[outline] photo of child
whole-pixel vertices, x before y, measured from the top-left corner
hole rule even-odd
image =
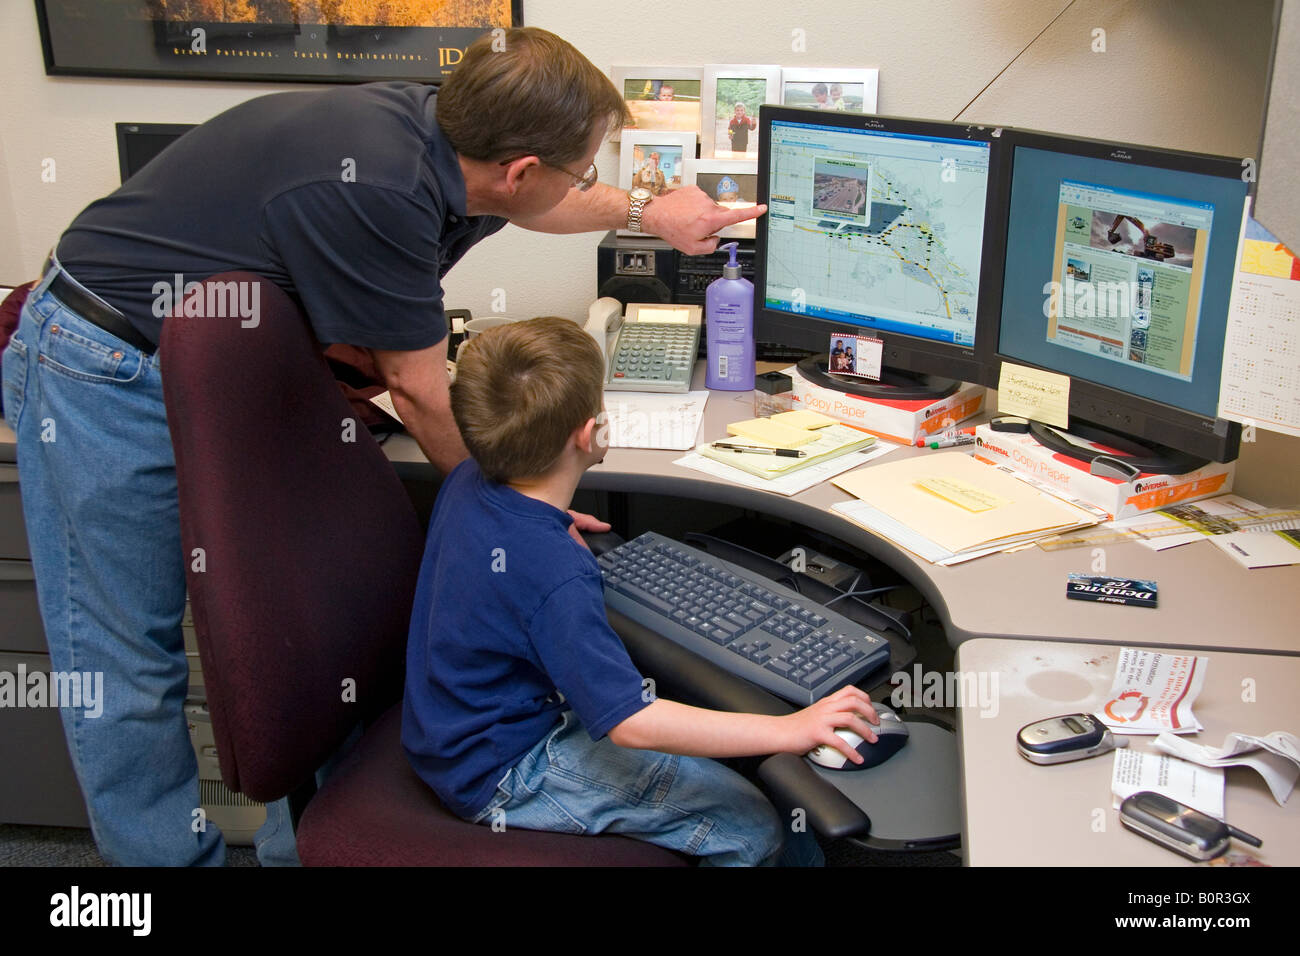
[[[842,70],[815,68],[811,69],[793,69],[784,71],[782,83],[782,105],[799,108],[864,113],[875,113],[877,98],[876,70]]]
[[[767,82],[761,78],[730,78],[720,77],[717,81],[715,135],[715,155],[720,158],[758,158],[758,137],[754,134],[757,128],[758,109],[766,99]]]
[[[701,82],[697,79],[668,79],[630,78],[623,81],[623,96],[634,121],[624,128],[688,132],[698,132],[701,125]]]

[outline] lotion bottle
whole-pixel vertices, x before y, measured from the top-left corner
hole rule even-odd
[[[706,385],[709,389],[743,391],[753,390],[755,381],[755,354],[753,312],[754,284],[743,277],[737,259],[738,243],[732,242],[719,247],[730,251],[730,260],[724,267],[723,276],[710,284],[706,290],[705,313],[707,343],[706,350]]]

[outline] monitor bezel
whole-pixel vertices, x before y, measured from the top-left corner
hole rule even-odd
[[[1073,136],[1043,131],[1007,127],[1003,132],[1005,187],[1005,219],[1002,232],[1003,251],[996,258],[1000,269],[990,291],[996,293],[996,308],[989,343],[991,347],[982,384],[996,391],[1003,362],[1038,368],[1045,367],[1001,351],[1002,306],[1016,150],[1026,148],[1231,179],[1244,179],[1248,195],[1254,194],[1254,182],[1243,177],[1245,159]],[[1071,375],[1069,415],[1085,422],[1212,461],[1225,462],[1234,460],[1240,451],[1241,424],[1193,411]]]
[[[989,167],[974,344],[965,345],[911,336],[903,333],[842,324],[829,319],[796,315],[765,307],[765,291],[768,241],[765,217],[759,220],[755,238],[755,340],[824,353],[830,338],[835,332],[871,335],[884,341],[883,364],[892,369],[979,383],[992,353],[997,315],[988,305],[994,281],[1000,282],[1003,272],[1000,258],[1005,248],[1002,214],[1007,200],[1002,128],[944,121],[788,107],[766,104],[759,111],[759,203],[767,203],[770,197],[771,130],[774,122],[793,122],[989,143]],[[995,301],[1000,305],[1000,287]]]
[[[125,183],[129,177],[127,148],[129,137],[139,135],[169,135],[178,138],[185,133],[195,128],[198,124],[173,123],[139,123],[117,122],[115,126],[120,182]]]

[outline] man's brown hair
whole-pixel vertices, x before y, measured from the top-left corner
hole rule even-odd
[[[486,476],[500,483],[538,476],[553,467],[573,431],[603,411],[604,362],[599,346],[580,326],[564,318],[545,317],[496,327],[469,340],[458,352],[456,378],[451,387],[452,412],[466,446]]]
[[[550,164],[563,165],[583,157],[593,132],[600,125],[606,132],[631,122],[622,94],[602,72],[567,41],[539,28],[518,28],[499,33],[486,33],[470,46],[452,75],[442,83],[437,100],[437,122],[458,154],[474,160],[499,161],[533,154]]]

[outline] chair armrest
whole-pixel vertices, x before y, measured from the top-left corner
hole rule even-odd
[[[871,831],[871,821],[867,814],[847,797],[816,774],[804,759],[794,754],[785,753],[771,756],[758,767],[758,775],[769,798],[787,817],[795,808],[805,811],[808,825],[818,834],[831,839],[853,836],[866,836]]]

